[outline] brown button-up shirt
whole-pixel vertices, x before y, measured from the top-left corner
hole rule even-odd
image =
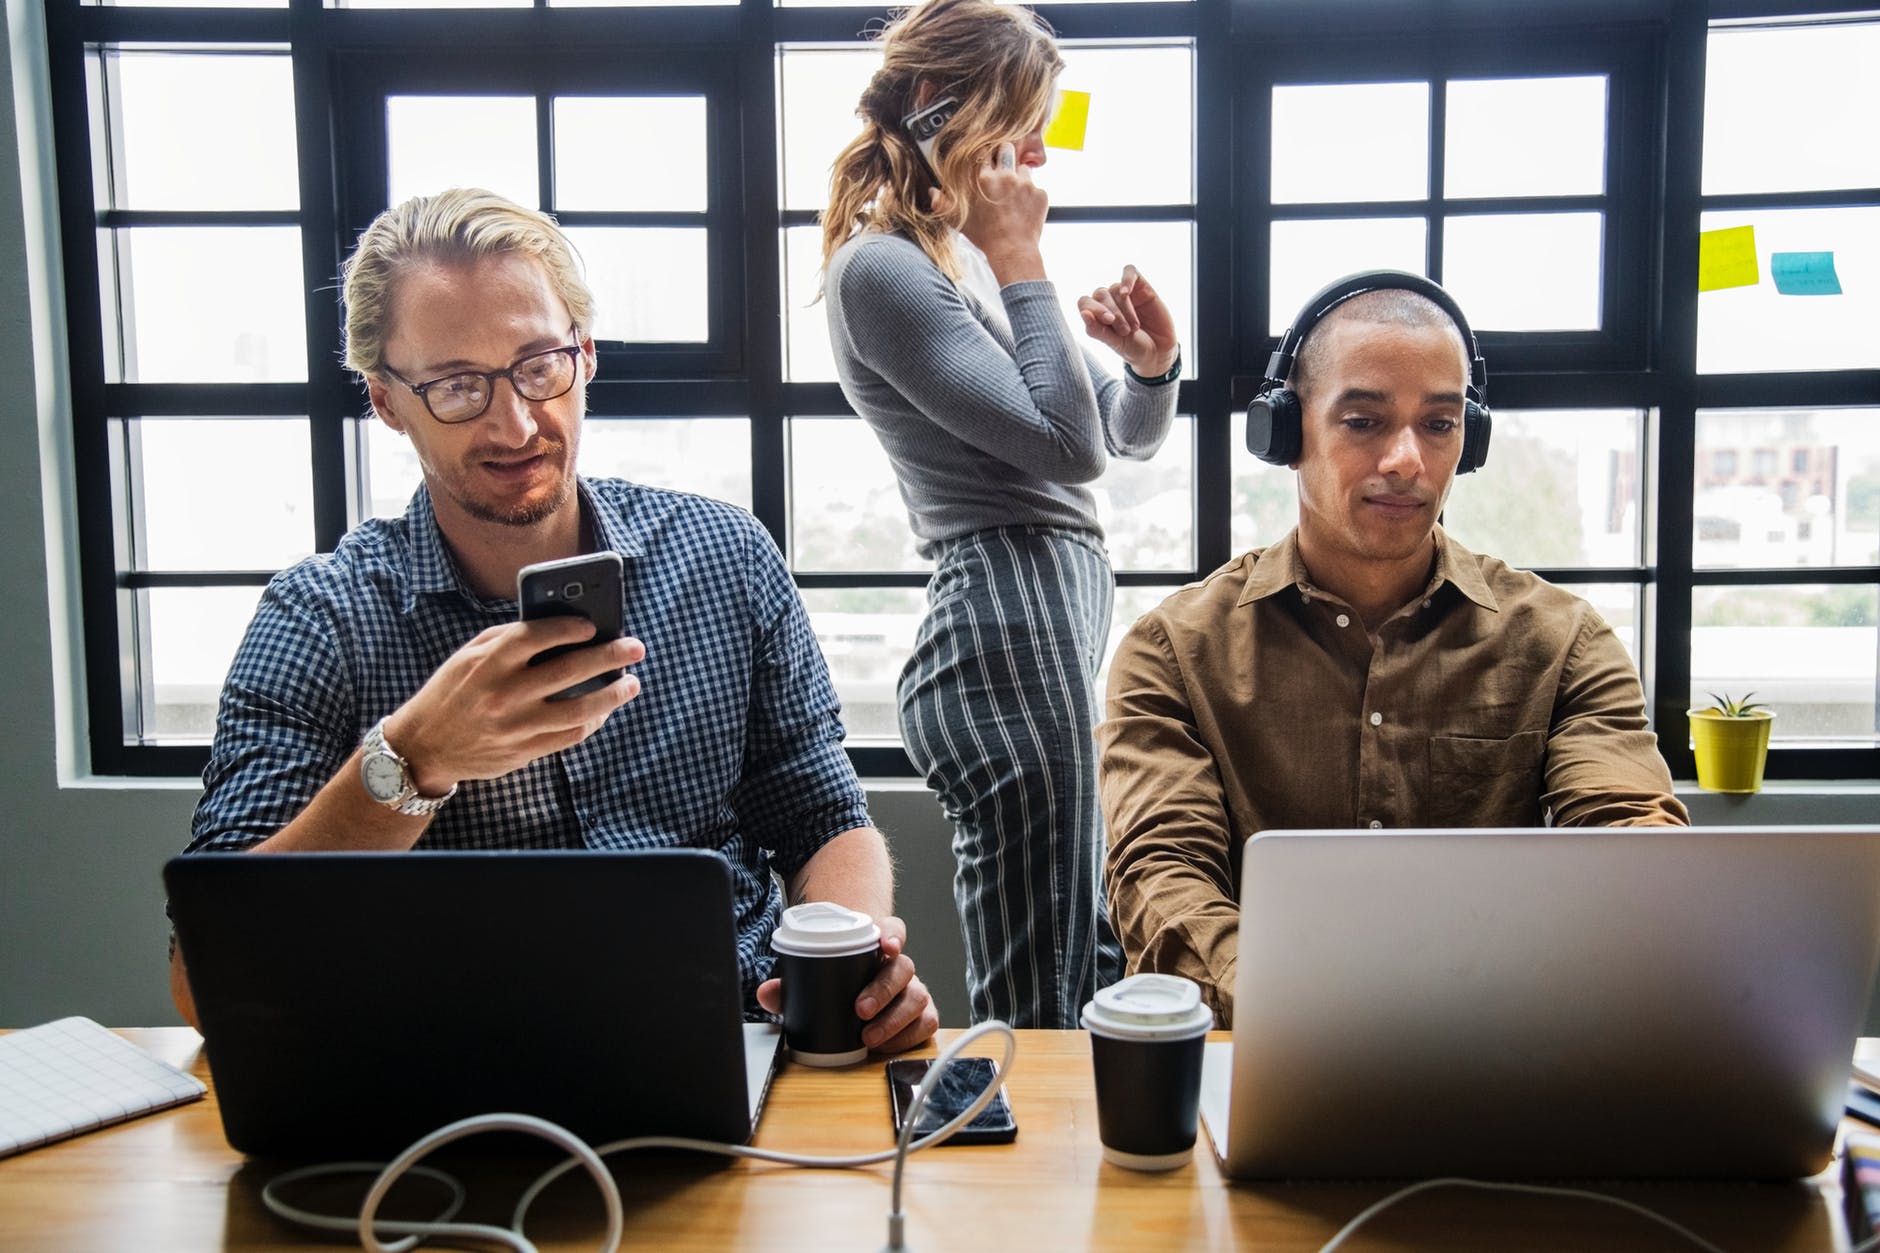
[[[1230,1025],[1237,955],[1239,864],[1244,840],[1266,829],[1579,825],[1682,825],[1688,821],[1646,720],[1639,676],[1616,636],[1588,603],[1526,572],[1469,552],[1437,529],[1435,569],[1426,590],[1370,633],[1350,605],[1310,584],[1293,533],[1271,548],[1250,551],[1146,613],[1123,640],[1111,665],[1106,720],[1096,729],[1102,760],[1100,791],[1109,837],[1106,877],[1111,915],[1133,971],[1182,974],[1199,982],[1221,1025]]]

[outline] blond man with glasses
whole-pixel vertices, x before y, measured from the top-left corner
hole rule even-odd
[[[749,1017],[781,1009],[767,942],[789,900],[831,900],[874,915],[882,930],[882,965],[855,1002],[868,1046],[894,1052],[926,1040],[937,1014],[905,951],[906,928],[892,913],[892,868],[842,744],[837,698],[802,604],[771,538],[745,511],[705,498],[576,474],[587,381],[594,377],[593,302],[568,242],[550,218],[484,191],[457,190],[411,200],[379,215],[344,268],[348,365],[360,375],[377,417],[412,442],[425,480],[402,518],[365,521],[328,553],[303,561],[271,581],[229,672],[188,851],[704,848],[722,853],[733,871],[738,955]],[[621,556],[629,636],[531,663],[547,649],[592,639],[584,617],[518,621],[517,574],[525,565],[605,550]],[[182,1014],[195,1021],[183,953],[172,954],[172,991]],[[584,696],[550,697],[613,672]]]

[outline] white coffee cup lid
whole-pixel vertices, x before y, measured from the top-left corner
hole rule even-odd
[[[840,956],[862,951],[879,944],[880,928],[869,915],[831,902],[812,902],[787,908],[771,941],[774,951],[799,956]]]
[[[1084,1009],[1082,1025],[1088,1030],[1120,1039],[1153,1040],[1187,1038],[1212,1028],[1214,1014],[1202,1001],[1199,985],[1184,977],[1144,972],[1099,990]]]

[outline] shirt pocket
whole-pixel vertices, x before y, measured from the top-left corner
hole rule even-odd
[[[1546,731],[1535,730],[1504,738],[1433,736],[1429,743],[1430,788],[1427,805],[1430,825],[1438,827],[1507,826],[1539,826],[1541,821],[1542,770],[1546,748]]]

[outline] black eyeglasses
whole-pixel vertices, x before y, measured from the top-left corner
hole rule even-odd
[[[387,366],[385,372],[423,400],[428,411],[439,423],[454,424],[470,421],[482,415],[492,402],[495,380],[507,379],[521,398],[538,403],[558,398],[572,389],[577,376],[577,360],[583,351],[579,343],[535,353],[520,359],[506,369],[490,372],[463,371],[415,385]]]

